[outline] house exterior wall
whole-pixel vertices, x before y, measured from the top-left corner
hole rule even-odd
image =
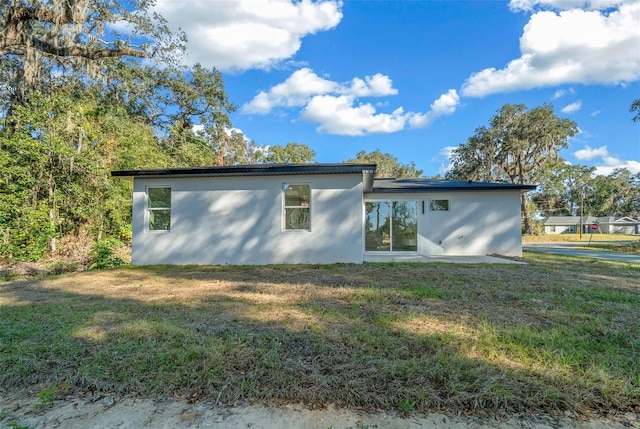
[[[575,233],[579,232],[579,227],[572,225],[547,225],[544,227],[546,235],[547,234],[564,234]]]
[[[638,225],[636,224],[623,224],[619,225],[611,224],[609,225],[610,233],[617,234],[639,234],[640,229]]]
[[[134,182],[132,263],[136,265],[165,264],[255,264],[288,263],[363,263],[363,211],[363,187],[361,174],[349,175],[310,175],[170,178],[136,178]],[[283,225],[283,202],[282,189],[284,184],[309,184],[311,189],[311,231],[285,231]],[[148,231],[146,191],[148,187],[171,187],[171,227],[169,231]]]
[[[595,231],[591,230],[591,223],[584,223],[582,227],[583,234],[589,234],[593,232],[607,234],[638,234],[640,229],[634,224],[624,224],[598,223],[599,229]],[[545,225],[545,234],[572,234],[579,233],[580,229],[580,226],[566,225]]]
[[[522,256],[522,245],[520,195],[520,190],[498,191],[465,191],[447,192],[366,194],[365,201],[417,201],[418,213],[418,253],[426,256],[433,255],[445,255],[456,256],[498,254],[508,256]],[[449,211],[430,211],[429,204],[430,199],[439,200],[449,200]]]

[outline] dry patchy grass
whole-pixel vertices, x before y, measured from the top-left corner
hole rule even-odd
[[[0,283],[0,387],[12,389],[38,385],[64,392],[113,391],[121,394],[207,396],[220,403],[231,404],[241,401],[300,401],[312,404],[335,404],[405,410],[409,403],[417,411],[448,409],[470,412],[579,409],[583,411],[636,410],[640,400],[640,265],[590,261],[542,254],[526,254],[527,265],[385,264],[306,266],[230,267],[147,267],[84,272],[32,280]]]
[[[605,241],[609,242],[624,241],[636,241],[640,240],[640,236],[629,234],[606,234],[595,232],[597,233],[583,233],[581,238],[579,233],[557,234],[527,235],[523,235],[522,239],[524,243],[531,242],[531,243],[538,242],[596,242]]]

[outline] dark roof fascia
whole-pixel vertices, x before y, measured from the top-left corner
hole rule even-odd
[[[422,179],[376,179],[371,193],[375,194],[379,193],[383,194],[388,193],[406,193],[466,191],[493,191],[516,190],[523,192],[528,192],[537,189],[536,185],[513,184],[499,183],[458,181],[434,180]]]
[[[246,176],[300,175],[333,174],[359,174],[376,171],[376,164],[258,164],[256,165],[245,165],[202,167],[141,170],[130,170],[112,171],[111,176],[116,177],[141,178],[168,178],[201,177]]]

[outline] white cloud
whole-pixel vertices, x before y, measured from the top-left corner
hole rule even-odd
[[[566,91],[564,90],[559,90],[554,93],[553,98],[554,99],[560,98],[565,95]]]
[[[438,174],[444,176],[452,169],[453,165],[451,162],[451,157],[455,149],[457,149],[457,146],[445,146],[439,151],[439,155],[447,159],[447,164],[441,163],[441,164],[438,170]]]
[[[582,102],[578,101],[565,106],[561,111],[564,113],[568,114],[573,113],[580,110],[582,106]]]
[[[450,89],[447,93],[443,94],[435,101],[430,105],[430,111],[424,114],[420,113],[414,114],[410,119],[409,123],[412,128],[420,128],[428,126],[437,118],[444,115],[450,115],[454,113],[460,102],[458,94],[455,89]]]
[[[336,91],[339,85],[335,82],[324,79],[318,76],[310,68],[304,68],[294,72],[290,77],[267,92],[262,91],[249,102],[242,107],[243,113],[260,114],[267,114],[275,107],[287,107],[304,106],[312,96]]]
[[[552,98],[555,99],[561,98],[562,97],[568,94],[574,94],[575,92],[573,88],[569,88],[568,90],[559,90],[555,92]]]
[[[254,68],[268,68],[281,61],[290,58],[298,51],[305,36],[334,28],[342,19],[342,2],[338,0],[302,0],[298,1],[282,0],[245,0],[223,1],[197,0],[158,0],[154,9],[167,19],[171,30],[183,29],[189,37],[188,60],[193,63],[198,62],[207,67],[215,67],[223,71],[242,70]]]
[[[610,175],[615,169],[625,168],[633,174],[640,173],[640,162],[633,160],[621,160],[615,157],[607,157],[603,159],[605,165],[597,165],[596,167],[595,174],[600,175]]]
[[[373,105],[366,103],[354,106],[354,97],[350,95],[333,96],[329,95],[319,95],[312,98],[301,113],[301,118],[313,122],[319,123],[318,131],[334,134],[356,136],[378,133],[390,133],[400,131],[405,127],[407,116],[401,107],[394,110],[391,114],[377,113]]]
[[[355,105],[356,99],[354,95],[342,95],[338,96],[328,95],[317,96],[313,97],[303,110],[300,118],[313,122],[319,123],[318,131],[334,134],[358,136],[379,133],[390,133],[403,130],[408,126],[412,128],[420,128],[428,126],[438,117],[452,114],[459,103],[459,98],[455,90],[450,90],[431,104],[431,109],[426,113],[405,112],[402,107],[398,107],[390,114],[378,113],[372,104],[366,103]]]
[[[584,149],[578,150],[574,152],[574,156],[578,159],[582,161],[588,160],[592,160],[599,157],[604,157],[608,156],[607,146],[602,146],[598,148],[592,148],[587,145]]]
[[[398,91],[393,88],[391,79],[385,75],[378,73],[373,76],[366,76],[364,80],[357,78],[353,79],[350,87],[342,89],[341,91],[348,94],[352,94],[360,97],[369,96],[380,96],[395,95]]]
[[[463,83],[462,96],[482,97],[490,94],[572,83],[591,84],[617,84],[637,80],[640,76],[640,1],[625,2],[599,1],[590,1],[587,6],[601,8],[619,6],[615,11],[585,10],[575,8],[588,2],[517,0],[510,3],[511,9],[529,11],[535,6],[553,6],[557,8],[570,8],[559,12],[544,10],[533,13],[523,30],[520,40],[521,57],[510,61],[504,69],[489,68],[473,74]]]
[[[602,112],[599,110],[595,110],[597,111],[594,111],[589,115],[593,117],[600,115],[599,114]]]
[[[262,114],[268,113],[275,107],[300,107],[306,105],[314,95],[329,94],[336,94],[363,97],[385,96],[397,94],[397,90],[393,87],[392,80],[388,77],[379,73],[372,76],[367,76],[363,79],[355,77],[352,81],[345,83],[340,83],[321,78],[309,68],[303,68],[295,72],[283,82],[273,87],[267,92],[262,91],[248,103],[242,106],[243,113]]]
[[[445,146],[440,150],[439,154],[444,157],[450,160],[453,153],[454,150],[458,148],[458,146]]]
[[[556,9],[571,9],[575,8],[588,9],[595,9],[600,10],[618,6],[625,2],[621,0],[541,0],[511,0],[509,4],[509,8],[514,11],[530,11],[534,10],[535,6],[539,6],[548,7]]]
[[[376,107],[384,107],[385,103],[371,104],[357,101],[363,97],[387,97],[398,93],[389,77],[380,73],[362,78],[357,77],[347,82],[337,82],[320,77],[308,67],[294,72],[289,78],[266,91],[262,91],[242,107],[241,112],[249,114],[268,114],[275,108],[302,108],[299,118],[319,124],[318,131],[334,134],[357,136],[378,133],[390,133],[399,131],[407,127],[416,128],[427,126],[440,116],[453,114],[459,103],[459,96],[453,88],[433,102],[429,111],[425,113],[405,112],[401,106],[389,113],[377,112]]]
[[[635,160],[622,160],[609,154],[607,147],[606,145],[598,148],[592,148],[588,145],[583,149],[574,152],[574,156],[581,161],[589,161],[600,158],[601,162],[596,164],[595,174],[600,175],[609,175],[616,169],[625,168],[633,174],[640,173],[640,162]]]

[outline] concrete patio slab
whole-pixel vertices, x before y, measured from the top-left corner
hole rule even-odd
[[[441,263],[476,264],[480,263],[497,264],[526,264],[526,262],[493,256],[483,255],[485,256],[451,256],[435,255],[431,256],[413,255],[369,255],[364,256],[364,262],[376,262],[380,263],[389,262],[426,263],[433,263],[437,262]]]

